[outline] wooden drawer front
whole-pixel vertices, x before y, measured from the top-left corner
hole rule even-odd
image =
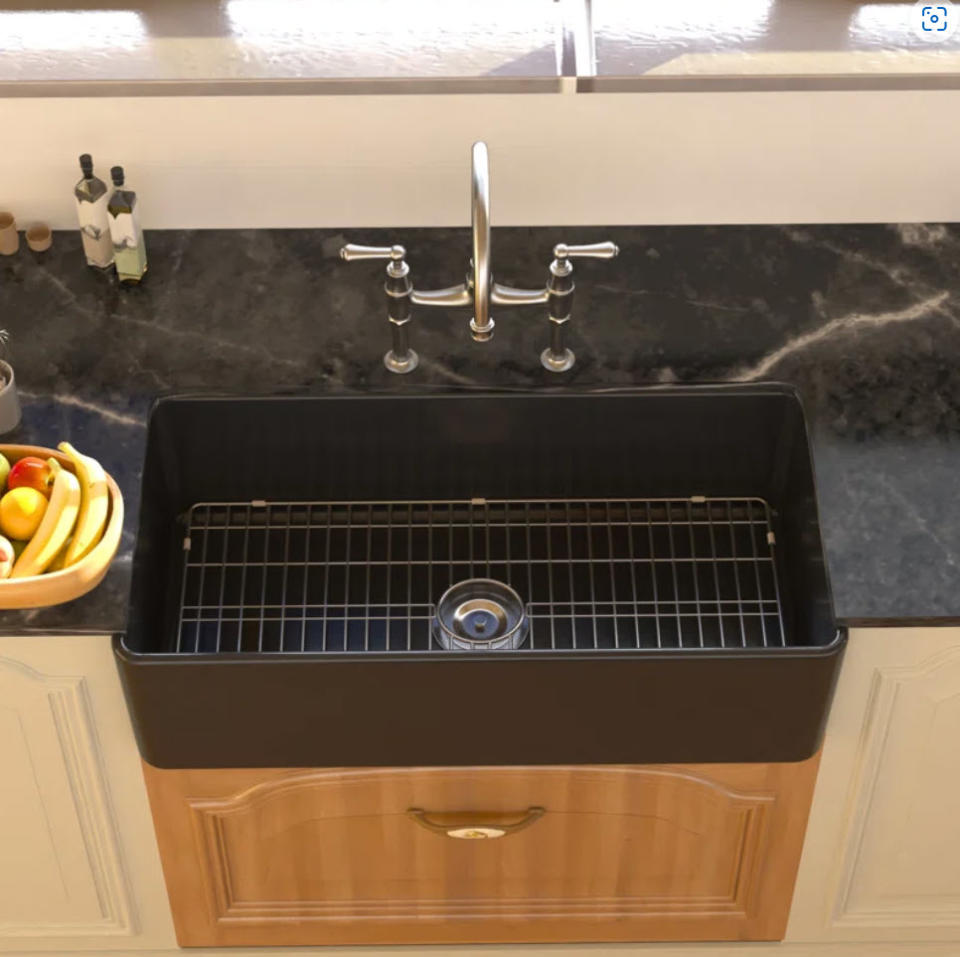
[[[343,943],[670,939],[777,939],[784,930],[816,768],[815,759],[795,765],[292,770],[288,769],[160,770],[144,765],[180,943],[189,946]],[[505,836],[473,839],[485,830]],[[420,821],[409,810],[423,809]]]

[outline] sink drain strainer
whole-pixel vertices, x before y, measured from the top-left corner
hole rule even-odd
[[[453,585],[442,595],[437,605],[433,630],[434,636],[441,646],[448,650],[493,650],[514,649],[520,647],[527,637],[528,623],[521,597],[508,585],[492,579],[468,579]]]

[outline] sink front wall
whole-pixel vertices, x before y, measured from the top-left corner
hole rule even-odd
[[[161,768],[499,765],[503,764],[796,761],[810,757],[819,747],[843,643],[840,639],[825,649],[748,652],[604,652],[600,654],[496,653],[409,658],[356,655],[285,657],[137,657],[116,646],[142,757]]]

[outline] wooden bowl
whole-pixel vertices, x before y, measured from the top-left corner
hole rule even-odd
[[[124,510],[121,492],[112,477],[108,473],[107,480],[110,496],[110,506],[106,526],[100,542],[81,560],[68,568],[35,576],[13,579],[0,579],[0,609],[13,609],[43,607],[70,601],[93,589],[103,578],[119,546],[122,531]],[[53,449],[23,445],[0,445],[0,450],[12,464],[23,457],[36,456],[45,460],[51,457],[56,458],[65,469],[76,472],[69,457]]]

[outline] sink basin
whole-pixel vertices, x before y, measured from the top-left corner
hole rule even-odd
[[[818,522],[813,472],[801,405],[793,390],[780,384],[632,390],[628,392],[290,397],[171,397],[158,400],[150,417],[128,626],[115,647],[142,755],[157,767],[352,766],[792,761],[808,758],[818,748],[845,637],[834,620]]]

